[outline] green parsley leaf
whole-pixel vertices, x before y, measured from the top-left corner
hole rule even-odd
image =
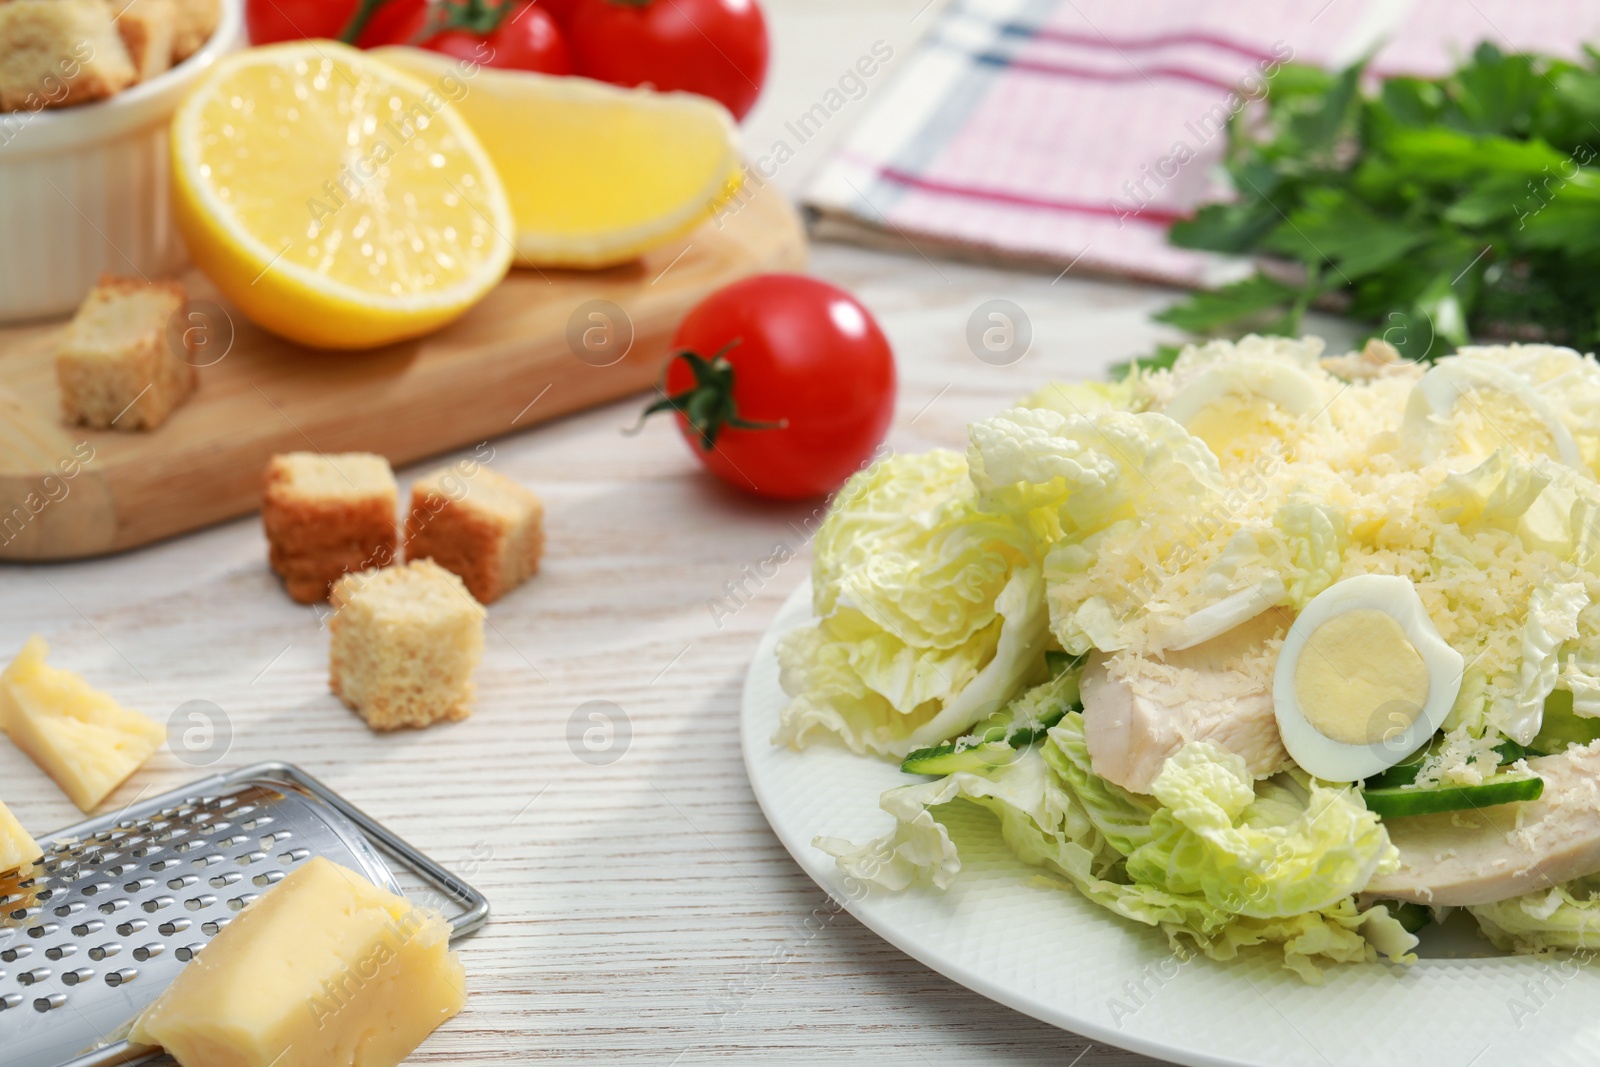
[[[1237,198],[1205,207],[1170,231],[1170,241],[1182,247],[1286,261],[1286,266],[1186,300],[1155,317],[1194,334],[1237,336],[1249,331],[1295,332],[1305,308],[1324,299],[1346,309],[1411,358],[1435,359],[1474,337],[1540,340],[1588,349],[1600,343],[1600,229],[1600,50],[1587,46],[1581,62],[1503,52],[1486,42],[1460,68],[1441,78],[1396,77],[1375,88],[1363,85],[1363,63],[1335,73],[1289,63],[1278,70],[1263,106],[1248,108],[1230,126],[1226,166]]]

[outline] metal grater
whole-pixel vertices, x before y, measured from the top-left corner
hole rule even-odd
[[[143,1060],[121,1038],[130,1023],[233,916],[297,866],[318,855],[363,874],[390,892],[404,893],[384,854],[400,862],[439,891],[438,911],[448,902],[465,910],[451,919],[454,940],[484,925],[490,910],[485,898],[299,768],[284,763],[264,763],[202,780],[107,817],[92,819],[55,833],[44,840],[45,856],[24,881],[14,874],[0,878],[0,1049],[5,1067],[100,1067]]]

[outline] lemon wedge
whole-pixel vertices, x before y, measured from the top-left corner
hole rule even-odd
[[[229,299],[258,325],[304,345],[337,349],[368,348],[425,334],[459,317],[498,284],[511,265],[513,224],[510,205],[492,162],[463,118],[430,85],[353,48],[318,40],[249,50],[222,61],[179,107],[172,128],[175,218],[196,263]]]
[[[733,121],[722,106],[697,95],[622,88],[581,78],[549,76],[463,64],[431,52],[404,47],[379,49],[376,55],[432,84],[460,87],[451,97],[491,156],[508,190],[516,223],[516,259],[521,265],[596,268],[622,263],[687,234],[712,216],[739,190],[741,169]]]

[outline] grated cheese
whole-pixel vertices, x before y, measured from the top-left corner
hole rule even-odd
[[[1507,735],[1526,740],[1552,684],[1584,697],[1583,710],[1600,713],[1600,483],[1554,460],[1550,431],[1511,395],[1477,386],[1444,413],[1428,414],[1427,449],[1419,449],[1403,430],[1422,367],[1399,365],[1344,381],[1324,368],[1317,339],[1248,338],[1187,347],[1170,370],[1146,371],[1129,378],[1128,409],[1159,413],[1187,384],[1222,361],[1280,361],[1307,375],[1325,400],[1316,412],[1297,416],[1249,394],[1229,395],[1217,405],[1235,428],[1214,439],[1224,486],[1207,497],[1149,494],[1137,516],[1056,548],[1046,560],[1052,628],[1069,651],[1127,649],[1123,661],[1169,648],[1213,617],[1196,613],[1264,600],[1296,611],[1334,581],[1360,574],[1399,575],[1411,579],[1440,634],[1466,661],[1463,682],[1442,744],[1419,773],[1418,784],[1479,784],[1499,763],[1494,748]],[[1563,374],[1582,376],[1584,409],[1569,418],[1587,458],[1600,455],[1593,436],[1600,425],[1600,373],[1513,351],[1511,364],[1540,368],[1540,398],[1561,410]],[[1349,369],[1352,357],[1328,365]]]

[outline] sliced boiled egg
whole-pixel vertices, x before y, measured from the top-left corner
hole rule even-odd
[[[1425,460],[1432,461],[1443,449],[1482,459],[1509,442],[1520,449],[1540,451],[1575,469],[1585,469],[1577,443],[1548,400],[1524,377],[1502,365],[1469,355],[1442,359],[1413,386],[1402,423],[1402,440]]]
[[[1460,358],[1487,362],[1504,367],[1526,380],[1543,395],[1552,396],[1575,387],[1591,387],[1600,376],[1600,366],[1571,348],[1541,344],[1510,344],[1506,345],[1462,346],[1455,353]]]
[[[1539,344],[1512,344],[1489,346],[1463,346],[1457,353],[1464,357],[1499,364],[1525,380],[1561,414],[1563,423],[1570,432],[1589,470],[1600,475],[1600,363],[1569,348]]]
[[[1314,776],[1332,781],[1359,781],[1396,764],[1421,747],[1442,724],[1454,704],[1461,686],[1463,658],[1440,637],[1410,580],[1398,576],[1360,575],[1337,582],[1311,601],[1290,628],[1278,657],[1273,686],[1275,714],[1283,744],[1296,763]]]
[[[1297,417],[1316,413],[1326,402],[1316,381],[1303,370],[1287,363],[1263,359],[1242,359],[1214,365],[1201,372],[1171,398],[1163,412],[1220,454],[1232,442],[1251,433],[1272,432],[1263,409],[1264,402]]]

